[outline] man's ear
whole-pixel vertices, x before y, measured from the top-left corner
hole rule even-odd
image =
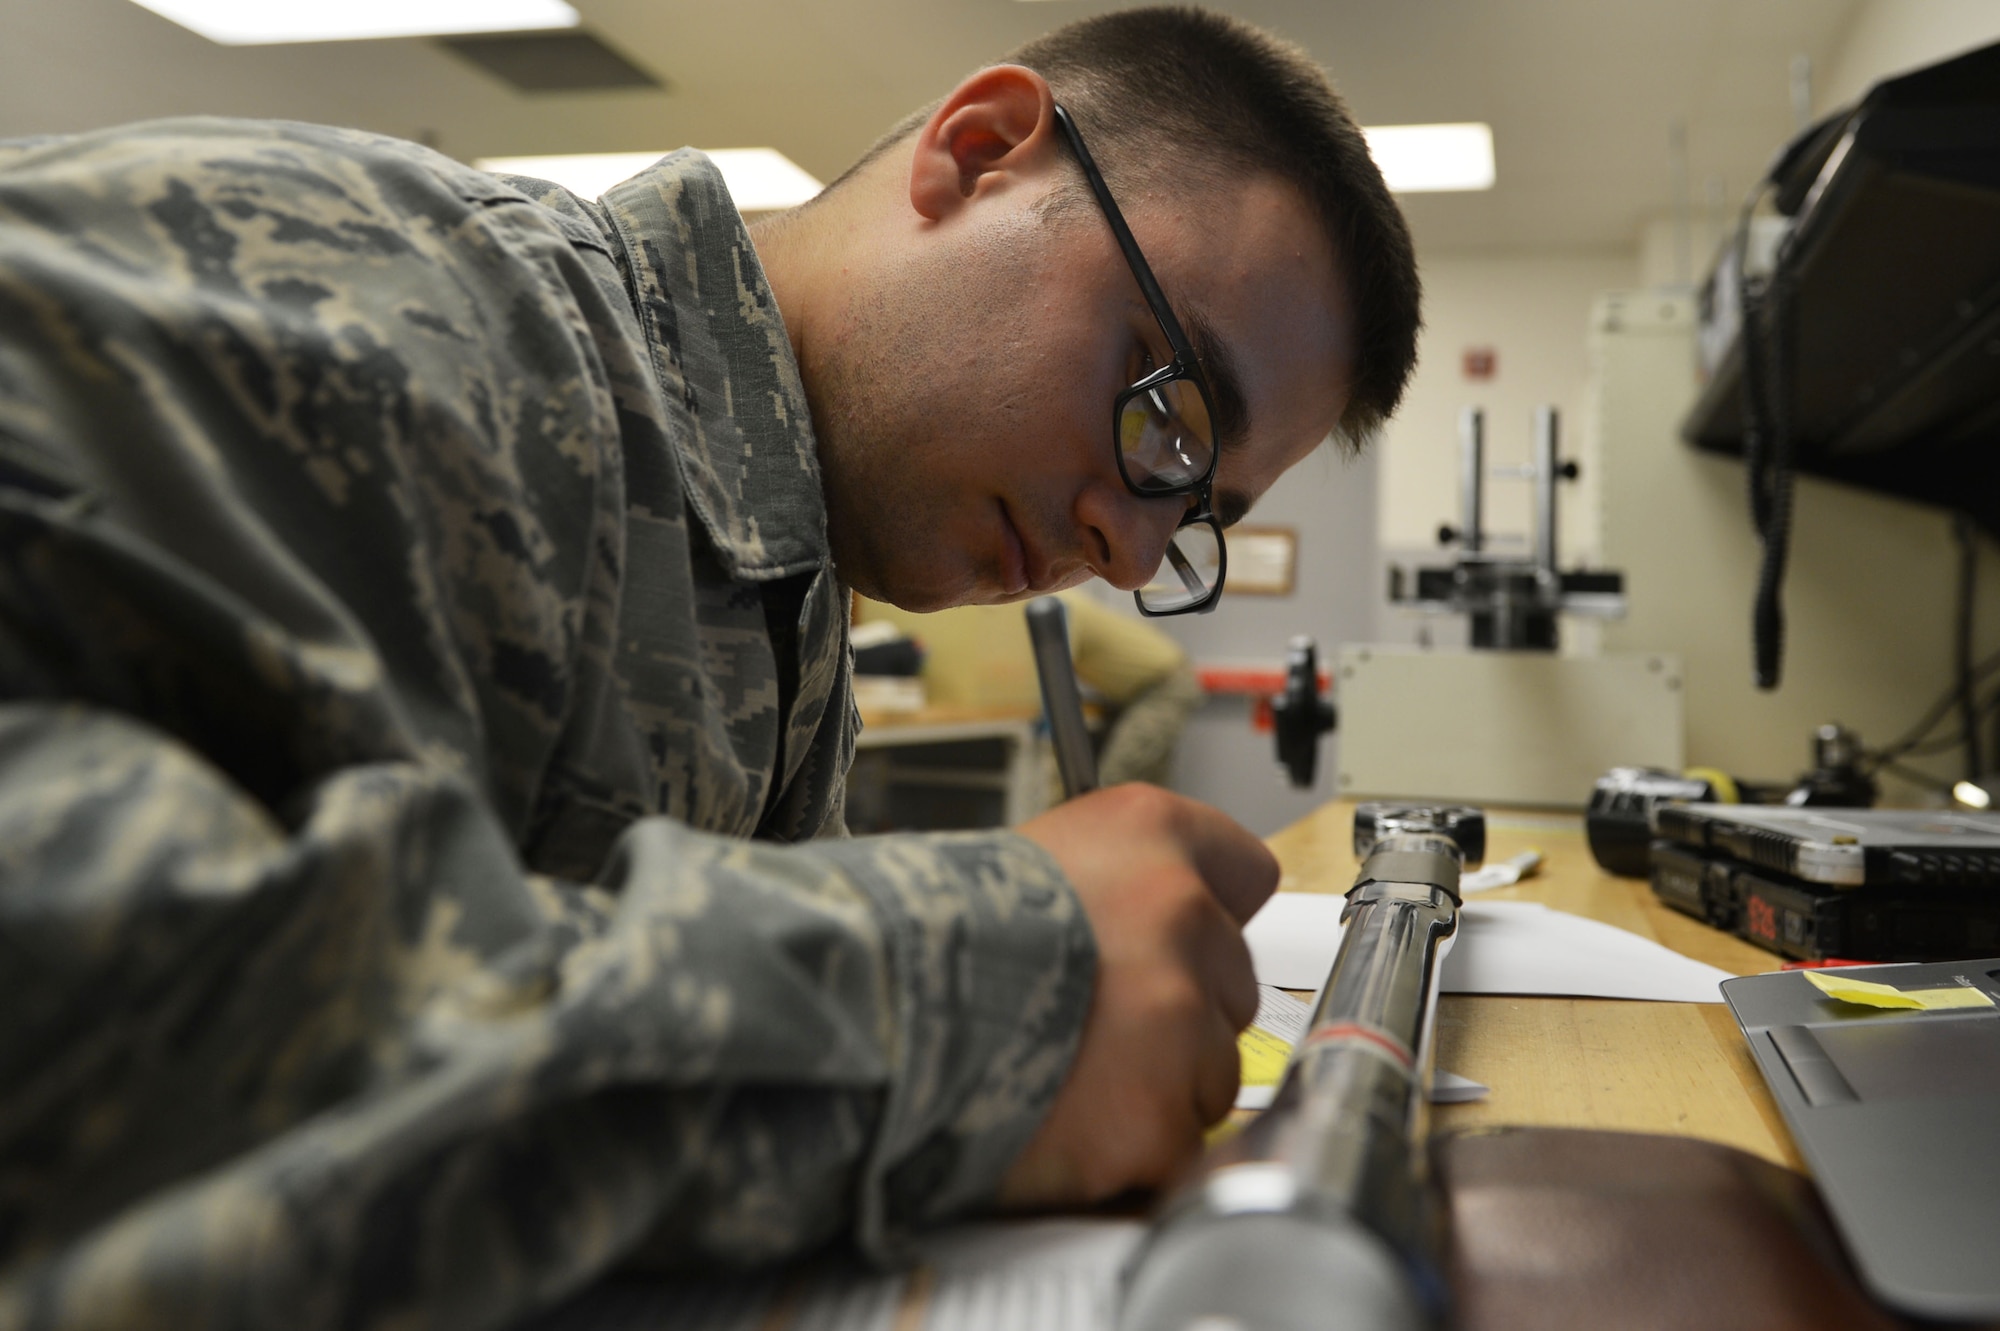
[[[1061,153],[1053,116],[1054,98],[1045,78],[1034,71],[1018,65],[1000,65],[978,71],[953,90],[916,135],[910,179],[910,203],[920,215],[931,221],[943,220],[975,198],[1046,171]]]

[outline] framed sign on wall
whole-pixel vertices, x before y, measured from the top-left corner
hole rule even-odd
[[[1236,527],[1227,533],[1228,564],[1226,589],[1229,594],[1288,596],[1294,591],[1297,535],[1295,527]]]

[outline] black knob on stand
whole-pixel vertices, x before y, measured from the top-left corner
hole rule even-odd
[[[1333,704],[1320,696],[1316,646],[1310,637],[1294,637],[1288,647],[1285,691],[1272,701],[1277,756],[1295,787],[1308,788],[1314,784],[1319,736],[1336,728],[1337,714]]]

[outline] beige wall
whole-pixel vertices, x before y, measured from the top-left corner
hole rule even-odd
[[[1531,413],[1540,403],[1555,402],[1564,414],[1564,456],[1582,457],[1587,477],[1590,467],[1581,429],[1590,375],[1584,339],[1592,300],[1603,289],[1628,286],[1637,278],[1632,255],[1444,256],[1423,261],[1426,324],[1419,365],[1404,405],[1380,443],[1380,541],[1386,549],[1401,550],[1433,548],[1438,524],[1457,521],[1459,511],[1457,422],[1461,408],[1472,403],[1486,407],[1488,465],[1523,465],[1531,456]],[[1565,565],[1596,549],[1592,485],[1565,486],[1560,512]],[[1528,537],[1532,519],[1531,489],[1526,482],[1501,480],[1487,485],[1488,530]],[[1497,351],[1497,377],[1484,383],[1467,381],[1461,373],[1461,353],[1473,346],[1490,346]]]
[[[1689,297],[1663,288],[1671,279],[1676,244],[1670,219],[1658,218],[1636,236],[1633,256],[1436,256],[1424,263],[1428,295],[1424,357],[1407,406],[1385,438],[1381,486],[1382,544],[1391,551],[1430,546],[1437,523],[1457,518],[1456,415],[1468,401],[1489,407],[1489,459],[1498,466],[1527,460],[1529,410],[1548,399],[1565,408],[1567,453],[1584,459],[1585,482],[1564,491],[1564,563],[1585,555],[1627,573],[1631,615],[1602,633],[1604,650],[1670,651],[1682,657],[1687,684],[1687,758],[1753,777],[1788,778],[1804,766],[1812,728],[1833,719],[1857,728],[1870,745],[1894,740],[1951,681],[1957,556],[1948,516],[1936,510],[1801,477],[1786,595],[1789,631],[1783,686],[1766,694],[1751,684],[1750,609],[1758,562],[1738,461],[1698,454],[1679,439],[1678,426],[1696,391]],[[1868,0],[1818,77],[1815,100],[1821,111],[1852,100],[1878,79],[2000,39],[2000,0]],[[1988,543],[1982,553],[1979,653],[2000,648],[2000,566]],[[1527,487],[1501,481],[1488,487],[1492,528],[1525,533],[1529,519]],[[1470,344],[1497,347],[1501,374],[1491,385],[1469,384],[1459,374],[1459,353]],[[1713,258],[1718,222],[1697,209],[1691,241],[1698,274]],[[1954,756],[1917,763],[1940,776],[1956,775]],[[1590,313],[1598,294],[1641,283],[1608,306]],[[1731,184],[1730,217],[1741,193]]]
[[[1604,631],[1606,650],[1677,652],[1686,682],[1687,760],[1751,778],[1788,778],[1804,767],[1812,728],[1829,720],[1855,727],[1870,746],[1888,743],[1910,725],[1951,681],[1957,553],[1948,516],[1936,510],[1804,477],[1798,479],[1791,556],[1784,597],[1788,626],[1782,685],[1776,692],[1759,692],[1751,682],[1750,612],[1760,553],[1748,517],[1741,461],[1699,453],[1678,439],[1678,426],[1696,392],[1690,299],[1644,290],[1608,296],[1597,313],[1591,341],[1596,380],[1592,426],[1602,452],[1601,493],[1607,562],[1626,571],[1630,617]],[[2000,646],[2000,566],[1988,548],[1981,563],[1980,653]],[[1921,765],[1940,775],[1958,775],[1946,757]]]
[[[1858,10],[1815,90],[1816,108],[1823,112],[1854,101],[1880,79],[2000,40],[2000,4],[1993,0],[1870,0]]]
[[[1678,439],[1677,426],[1696,390],[1687,309],[1663,318],[1673,302],[1647,291],[1622,298],[1623,318],[1596,322],[1592,339],[1596,384],[1592,426],[1603,454],[1600,476],[1606,563],[1627,569],[1631,618],[1604,633],[1607,650],[1672,650],[1682,655],[1687,683],[1688,757],[1750,776],[1788,776],[1803,763],[1811,727],[1831,719],[1856,727],[1871,746],[1899,736],[1951,682],[1957,554],[1948,516],[1933,509],[1801,477],[1786,592],[1788,635],[1783,684],[1770,694],[1752,685],[1749,617],[1758,560],[1738,461],[1697,454]],[[1852,101],[1879,79],[2000,39],[2000,4],[1993,0],[1871,0],[1861,7],[1817,81],[1814,101],[1822,112]],[[1979,653],[2000,646],[2000,574],[1990,544],[1982,543]],[[1673,237],[1669,222],[1649,225],[1641,241],[1641,280],[1656,283],[1668,275]],[[1694,245],[1698,266],[1712,258],[1714,237],[1698,216]],[[1940,776],[1957,775],[1957,755],[1913,763]]]
[[[1855,101],[1879,80],[2000,40],[2000,0],[1874,0],[1858,6],[1830,56],[1815,73],[1814,102],[1816,114],[1824,114]],[[1692,201],[1688,217],[1691,278],[1697,283],[1711,269],[1721,246],[1732,240],[1738,213],[1751,180],[1724,180],[1721,199],[1709,199],[1704,187]],[[1669,286],[1681,280],[1676,218],[1663,213],[1646,223],[1639,233],[1639,287]]]

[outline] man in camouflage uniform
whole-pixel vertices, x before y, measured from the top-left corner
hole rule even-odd
[[[1092,429],[943,372],[996,351],[977,337],[1019,317],[1021,296],[976,316],[921,276],[857,270],[963,242],[1053,289],[1132,295],[1114,250],[1060,202],[1072,181],[1047,121],[1063,52],[1045,48],[1050,76],[1008,65],[970,77],[912,133],[754,247],[707,161],[678,153],[592,203],[541,183],[485,177],[407,143],[311,126],[186,120],[0,147],[0,1327],[494,1325],[558,1297],[624,1254],[675,1265],[766,1263],[845,1236],[882,1259],[913,1229],[984,1204],[1078,1202],[1167,1176],[1234,1096],[1233,1036],[1255,1004],[1238,927],[1275,884],[1269,853],[1218,813],[1140,787],[1102,793],[1007,834],[843,840],[839,797],[854,738],[844,633],[848,583],[904,605],[1019,595],[1097,573],[1132,587],[1157,560],[1183,502],[1113,494],[1097,370],[1047,388]],[[1217,497],[1239,511],[1333,424],[1364,426],[1395,402],[1415,332],[1407,240],[1362,151],[1359,201],[1379,231],[1335,231],[1267,170],[1196,221],[1135,212],[1165,283],[1208,296],[1258,425],[1224,461]],[[875,374],[925,380],[942,443],[1002,429],[1046,456],[1007,484],[1065,485],[1096,469],[1023,577],[948,505],[987,493],[883,403]],[[1113,18],[1113,37],[1282,58],[1256,34],[1184,14]],[[1385,368],[1366,368],[1370,278],[1342,247],[1386,253],[1409,306]],[[935,305],[970,336],[911,364],[912,313]],[[897,448],[928,514],[913,522],[868,450]],[[837,237],[866,216],[909,232],[899,253]]]

